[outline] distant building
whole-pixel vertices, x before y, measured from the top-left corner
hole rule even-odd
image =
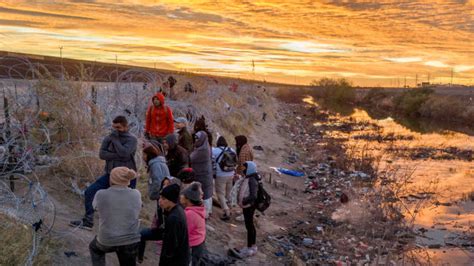
[[[421,85],[421,87],[425,88],[426,87],[430,87],[431,86],[430,82],[422,82]]]

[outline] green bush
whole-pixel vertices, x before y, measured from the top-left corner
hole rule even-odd
[[[447,121],[451,121],[456,120],[463,121],[463,114],[466,107],[460,101],[453,98],[448,97],[444,96],[431,96],[427,101],[423,103],[420,109],[421,116]]]
[[[400,96],[395,97],[394,102],[395,108],[399,111],[408,116],[421,116],[420,109],[425,102],[430,98],[434,91],[430,89],[412,89],[414,90],[404,91]]]
[[[355,92],[350,82],[346,79],[343,78],[339,79],[323,78],[318,81],[313,81],[311,84],[313,87],[311,94],[315,97],[321,97],[327,99],[325,100],[341,103],[353,103],[356,97]]]

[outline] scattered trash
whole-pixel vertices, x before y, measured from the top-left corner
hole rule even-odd
[[[252,149],[260,151],[264,151],[264,148],[262,146],[258,145],[252,147],[254,148]]]
[[[280,257],[282,257],[286,255],[281,251],[277,252],[275,252],[275,256]]]
[[[304,238],[302,243],[303,243],[304,246],[309,246],[313,245],[313,241],[314,243],[313,239],[309,238]]]
[[[284,168],[280,168],[270,167],[275,170],[279,173],[297,177],[301,177],[305,175],[303,172],[295,171],[297,170],[292,170]]]
[[[356,178],[363,181],[369,181],[371,178],[371,176],[363,172],[359,171],[355,171],[349,176],[352,178]]]
[[[298,160],[298,158],[296,154],[293,154],[288,157],[288,162],[294,164],[292,163],[296,163]]]
[[[74,251],[68,251],[64,252],[65,256],[69,258],[72,257],[78,257],[77,253]]]

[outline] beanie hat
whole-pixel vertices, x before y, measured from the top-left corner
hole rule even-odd
[[[177,184],[172,184],[168,186],[164,188],[163,188],[160,195],[165,198],[174,203],[178,203],[180,191],[180,186]]]
[[[137,175],[135,171],[126,167],[115,167],[117,168],[113,168],[110,174],[110,185],[112,185],[129,186],[130,182],[130,180],[135,179]]]
[[[202,200],[202,196],[203,194],[201,186],[201,183],[198,182],[194,182],[190,184],[191,185],[184,190],[183,189],[182,195],[188,199],[195,202],[201,202]]]
[[[183,183],[188,184],[192,183],[195,179],[195,174],[193,169],[191,168],[183,168],[185,169],[180,170],[178,174],[177,173],[177,178],[180,179]]]

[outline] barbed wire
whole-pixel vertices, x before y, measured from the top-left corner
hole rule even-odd
[[[100,143],[100,135],[77,134],[66,129],[45,111],[57,107],[41,105],[53,102],[59,102],[57,98],[62,96],[47,91],[48,78],[52,78],[65,91],[71,90],[71,86],[79,86],[85,97],[77,100],[74,106],[58,106],[56,112],[75,112],[69,119],[83,121],[85,116],[94,120],[93,107],[98,110],[97,117],[103,117],[102,124],[95,124],[99,132],[105,132],[117,115],[124,115],[128,119],[130,133],[142,137],[145,113],[156,88],[150,85],[163,83],[165,75],[140,69],[131,69],[120,71],[107,71],[91,67],[86,70],[88,77],[80,82],[77,76],[68,77],[67,68],[60,65],[39,63],[22,56],[0,56],[0,208],[0,212],[16,221],[28,226],[31,230],[31,244],[28,255],[24,261],[24,265],[32,265],[35,257],[40,251],[41,240],[52,231],[59,236],[65,236],[75,232],[52,230],[57,216],[55,206],[37,177],[36,173],[42,169],[50,169],[69,161],[82,162],[89,158],[98,161],[96,147],[88,143]],[[61,174],[53,172],[55,179],[65,187],[79,194],[84,194],[75,177],[71,176],[69,182]],[[191,114],[190,118],[197,117],[197,110],[190,105],[171,101],[167,104],[179,115]],[[84,175],[93,180],[96,174],[94,166],[87,163]],[[78,150],[72,154],[61,154],[60,150],[73,146]],[[136,159],[139,169],[141,166],[141,153],[137,152]],[[98,75],[102,76],[100,83],[95,80]],[[46,93],[40,94],[43,88]]]
[[[40,181],[42,170],[47,170],[49,181],[82,196],[87,183],[94,180],[99,172],[98,145],[112,123],[115,116],[124,115],[129,122],[129,131],[142,140],[146,111],[151,103],[152,96],[158,91],[160,85],[167,81],[168,76],[164,74],[137,68],[126,69],[88,64],[74,66],[55,62],[42,62],[22,56],[0,56],[0,208],[0,212],[23,224],[28,225],[32,233],[31,244],[25,265],[31,265],[41,248],[42,239],[52,232],[58,237],[72,236],[77,229],[63,230],[52,229],[56,220],[65,221],[67,217],[58,217],[54,204]],[[241,120],[250,121],[251,113],[244,109],[232,108],[226,101],[239,102],[241,97],[237,94],[224,96],[222,88],[227,85],[203,79],[202,83],[197,82],[192,85],[202,88],[200,94],[187,93],[184,101],[168,99],[166,104],[172,109],[175,117],[182,116],[188,119],[190,129],[202,114],[206,117],[211,129],[216,116],[215,112],[208,106],[201,106],[203,101],[214,100],[214,104],[221,109],[218,113],[223,116],[235,115]],[[142,169],[142,152],[136,152],[137,168]]]

